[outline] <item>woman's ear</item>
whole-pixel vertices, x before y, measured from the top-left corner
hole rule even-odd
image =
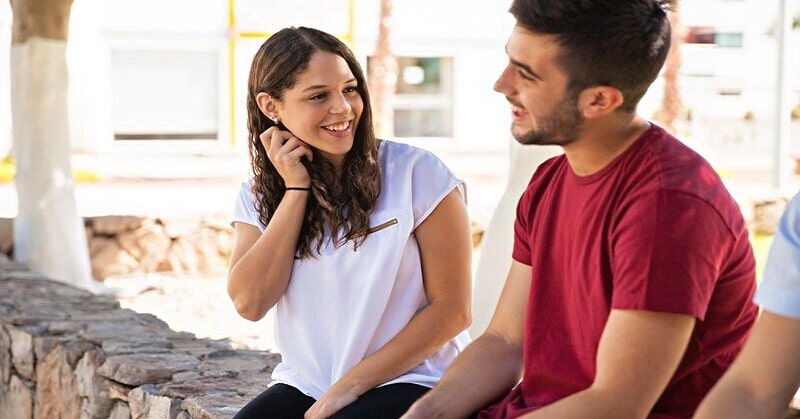
[[[595,118],[612,113],[622,105],[624,101],[624,97],[621,91],[616,88],[608,86],[595,86],[583,90],[579,95],[578,102],[578,107],[582,115],[588,119]]]
[[[265,92],[257,93],[256,100],[257,104],[262,113],[267,117],[271,119],[275,119],[278,115],[277,102],[274,98]]]

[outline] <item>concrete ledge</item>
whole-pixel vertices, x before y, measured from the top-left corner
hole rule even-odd
[[[0,254],[0,413],[0,417],[11,419],[56,418],[149,418],[180,419],[193,418],[216,419],[231,418],[240,408],[264,389],[280,356],[269,351],[233,350],[229,342],[197,338],[191,333],[173,331],[157,317],[121,308],[113,297],[97,295],[43,277]]]

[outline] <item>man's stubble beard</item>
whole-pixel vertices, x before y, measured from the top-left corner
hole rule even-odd
[[[577,95],[571,95],[558,103],[555,108],[546,115],[537,120],[538,128],[529,131],[519,135],[514,135],[514,137],[520,144],[529,145],[553,145],[564,146],[570,144],[578,138],[582,130],[583,124],[583,118],[577,107]]]

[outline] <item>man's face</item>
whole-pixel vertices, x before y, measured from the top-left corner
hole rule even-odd
[[[559,145],[563,146],[575,141],[580,134],[583,123],[583,118],[577,106],[578,93],[567,95],[568,76],[555,64],[561,49],[553,36],[536,34],[516,25],[505,48],[510,61],[494,85],[495,90],[505,95],[512,107],[512,134],[521,144]]]

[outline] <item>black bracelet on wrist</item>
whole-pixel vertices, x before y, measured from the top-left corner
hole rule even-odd
[[[290,190],[309,191],[311,191],[311,187],[287,187],[284,189],[288,191]]]

